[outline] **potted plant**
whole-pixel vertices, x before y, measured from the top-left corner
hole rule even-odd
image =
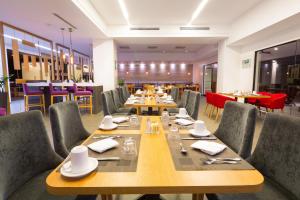
[[[8,95],[6,91],[5,93],[5,85],[6,81],[10,80],[9,79],[12,75],[10,76],[4,76],[0,77],[0,107],[3,107],[7,109],[7,105],[8,101],[7,97]]]
[[[120,87],[124,85],[125,81],[124,79],[119,79],[118,82],[118,84]]]

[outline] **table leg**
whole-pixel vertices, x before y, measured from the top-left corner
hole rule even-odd
[[[204,200],[204,194],[192,194],[192,200]]]
[[[161,194],[146,194],[141,196],[136,200],[161,200],[160,195]]]
[[[101,200],[112,200],[112,195],[110,194],[108,195],[101,195]]]

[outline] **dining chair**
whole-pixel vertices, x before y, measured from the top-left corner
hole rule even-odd
[[[123,86],[121,87],[122,89],[122,94],[124,99],[127,100],[130,96],[130,94],[127,86]]]
[[[23,84],[24,99],[25,107],[25,111],[29,111],[30,107],[40,107],[43,112],[45,113],[45,99],[43,91],[39,90],[34,91],[29,89],[27,83],[23,83],[22,86]],[[39,102],[37,103],[30,103],[29,97],[37,97],[39,98]]]
[[[169,108],[167,109],[169,113],[177,113],[179,112],[179,108],[185,108],[187,104],[189,96],[191,90],[184,90],[183,94],[182,95],[180,100],[177,105],[177,108]]]
[[[213,115],[215,108],[217,112],[215,116],[215,120],[218,120],[219,116],[220,116],[221,112],[224,108],[226,102],[231,101],[236,101],[236,99],[229,97],[228,97],[217,93],[213,94],[213,99],[212,104],[213,102],[213,107],[211,115],[212,117],[212,113]]]
[[[124,104],[125,103],[127,99],[126,100],[123,96],[122,88],[120,87],[116,88],[116,89],[118,92],[119,98],[122,104]]]
[[[113,98],[112,93],[111,91],[106,91],[101,94],[102,104],[102,105],[104,116],[107,115],[112,115],[116,114],[123,115],[128,115],[130,111],[126,110],[119,109],[115,106]]]
[[[70,150],[75,146],[82,143],[86,138],[90,136],[90,134],[84,127],[81,118],[78,106],[76,102],[68,101],[70,102],[63,102],[51,105],[49,109],[50,113],[50,120],[52,132],[54,148],[55,150],[61,157],[66,158],[69,154]]]
[[[55,153],[51,146],[47,133],[41,112],[36,110],[34,111],[20,113],[3,117],[0,118],[0,175],[1,179],[0,188],[0,200],[19,200],[23,199],[38,200],[63,200],[96,199],[96,196],[83,196],[82,198],[79,196],[54,196],[48,193],[46,189],[46,179],[49,173],[60,164],[63,160],[59,155]]]
[[[255,130],[255,124],[256,120],[257,108],[253,105],[236,102],[228,101],[225,105],[223,114],[219,125],[215,133],[215,135],[233,150],[237,153],[243,158],[245,159],[249,157],[251,153],[254,132]]]
[[[300,118],[286,115],[279,113],[267,113],[256,147],[248,162],[264,175],[264,185],[261,191],[255,193],[235,194],[206,194],[209,200],[300,200],[300,170],[299,166],[300,138]]]
[[[185,107],[189,115],[195,120],[199,119],[198,118],[198,115],[200,103],[200,93],[198,93],[200,92],[190,91],[186,106]]]
[[[172,87],[171,90],[170,94],[174,101],[177,102],[179,94],[179,88],[177,87]]]
[[[66,101],[70,100],[69,99],[69,92],[66,90],[55,90],[52,83],[49,83],[50,99],[50,104],[52,105],[54,102],[54,98],[57,97],[66,97]]]
[[[133,114],[136,113],[136,109],[134,108],[126,108],[125,109],[124,104],[122,104],[117,90],[111,90],[111,95],[112,93],[114,103],[117,110],[117,113],[129,113]]]

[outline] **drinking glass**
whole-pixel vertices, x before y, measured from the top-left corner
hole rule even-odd
[[[139,119],[137,115],[131,115],[129,120],[130,126],[134,128],[139,127]]]
[[[122,152],[124,155],[125,156],[133,156],[133,157],[137,156],[137,148],[135,139],[131,137],[127,137],[129,138],[125,138],[122,148]]]
[[[175,141],[179,141],[180,140],[179,129],[177,125],[173,124],[170,128],[169,130],[168,139]]]
[[[168,127],[169,123],[169,115],[168,111],[163,111],[162,113],[161,120],[164,128]]]

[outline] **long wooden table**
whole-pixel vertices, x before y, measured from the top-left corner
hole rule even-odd
[[[199,200],[203,198],[203,194],[208,193],[234,193],[255,192],[259,191],[262,187],[264,179],[262,175],[256,170],[230,170],[186,171],[176,171],[170,152],[162,125],[159,116],[151,116],[151,121],[158,121],[160,133],[155,135],[151,134],[145,134],[146,117],[142,118],[141,130],[123,130],[103,131],[97,130],[90,137],[97,134],[141,134],[140,148],[137,168],[137,172],[94,172],[84,178],[76,180],[69,180],[62,177],[58,170],[60,166],[56,169],[48,176],[46,181],[47,185],[47,190],[51,193],[57,195],[99,194],[107,195],[112,194],[162,194],[193,193],[193,199]]]
[[[127,107],[132,107],[137,109],[137,114],[140,115],[141,113],[141,108],[145,107],[152,108],[158,108],[159,110],[159,112],[166,108],[176,108],[177,106],[178,105],[174,102],[175,103],[157,103],[155,98],[153,97],[146,97],[144,103],[131,103],[125,102],[124,106]]]
[[[240,102],[244,103],[246,101],[244,100],[248,98],[263,99],[270,98],[270,96],[258,94],[257,95],[251,94],[243,94],[239,95],[232,93],[221,93],[219,94],[227,96],[237,99],[238,102]]]

